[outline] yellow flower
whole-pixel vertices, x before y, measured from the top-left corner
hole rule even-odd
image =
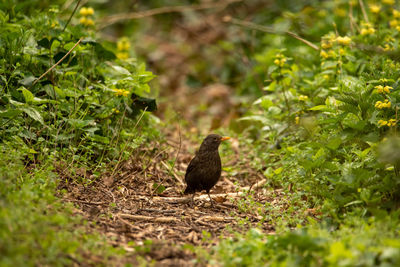
[[[396,27],[397,25],[398,27],[399,21],[395,19],[389,21],[389,26],[392,28]]]
[[[94,14],[94,9],[92,7],[88,7],[87,9],[87,13],[85,13],[89,16]]]
[[[394,17],[396,18],[400,18],[400,11],[399,11],[395,9],[393,9],[392,12]]]
[[[382,101],[378,101],[375,103],[375,107],[379,109],[382,109],[383,108],[382,105],[383,104]]]
[[[275,65],[280,66],[278,67],[283,67],[285,63],[288,60],[284,57],[285,56],[281,54],[277,54],[275,57],[277,58],[273,61]]]
[[[117,109],[115,108],[114,108],[112,108],[112,112],[117,114],[121,112]]]
[[[321,57],[326,59],[327,57],[328,59],[329,55],[326,51],[322,50],[321,49],[320,55]]]
[[[362,25],[363,27],[361,29],[361,33],[360,31],[361,35],[375,34],[373,33],[375,33],[375,29],[373,27],[370,23],[363,23]]]
[[[124,37],[120,39],[117,43],[117,49],[120,51],[128,51],[130,47],[130,42],[128,38],[126,37]]]
[[[339,54],[342,55],[346,54],[345,53],[345,50],[342,48],[339,49]]]
[[[129,92],[129,91],[122,89],[113,89],[115,95],[120,96],[124,96],[124,97],[128,96]]]
[[[385,86],[383,89],[384,92],[389,93],[391,92],[389,91],[393,89],[393,87],[389,86]]]
[[[323,78],[327,80],[331,77],[330,76],[326,74],[324,76],[323,74]]]
[[[84,25],[86,25],[87,21],[87,18],[86,17],[82,17],[80,20],[80,23]]]
[[[380,127],[384,126],[388,124],[388,121],[383,120],[379,120],[378,123]]]
[[[79,12],[81,16],[90,16],[94,14],[94,9],[91,7],[85,8],[87,7],[82,7]]]
[[[297,100],[304,101],[308,100],[308,96],[304,95],[301,95],[297,98],[299,99]]]
[[[397,123],[395,119],[391,119],[387,122],[387,126],[391,127],[396,125]]]
[[[382,107],[389,108],[391,107],[391,102],[388,101],[388,99],[385,99],[385,101],[382,105],[384,106]]]
[[[87,14],[87,8],[86,7],[82,7],[79,12],[81,14],[79,15],[86,16]]]
[[[116,53],[117,58],[123,60],[125,60],[129,58],[129,53],[127,52],[120,52]]]
[[[383,48],[384,51],[391,51],[395,49],[388,44],[385,44]]]
[[[393,5],[395,2],[395,0],[382,0],[382,3],[388,5]]]
[[[378,93],[383,93],[384,91],[384,87],[381,85],[377,85],[379,86],[375,86],[375,90],[376,88]]]
[[[381,6],[379,5],[374,4],[370,4],[369,7],[372,13],[379,13],[381,9]]]
[[[330,41],[324,40],[323,40],[321,44],[321,46],[323,49],[327,49],[332,47],[332,43],[328,42]]]
[[[93,20],[89,18],[89,19],[86,20],[86,26],[94,26],[94,21]]]
[[[340,36],[336,38],[336,41],[341,45],[349,45],[351,42],[351,38],[347,36],[342,37]]]
[[[300,118],[301,117],[297,116],[295,118],[295,124],[299,124],[300,120]]]

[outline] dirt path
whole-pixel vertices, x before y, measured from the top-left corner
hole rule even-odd
[[[197,194],[194,207],[189,207],[190,196],[181,195],[184,188],[183,178],[186,167],[192,156],[188,150],[199,145],[188,142],[182,143],[181,150],[171,173],[170,161],[176,156],[177,142],[176,137],[163,144],[158,144],[157,151],[153,151],[151,155],[146,155],[146,149],[139,149],[129,162],[126,162],[114,176],[106,175],[101,179],[84,187],[81,182],[71,180],[67,169],[59,168],[63,178],[59,189],[65,189],[68,193],[63,196],[64,200],[75,204],[77,212],[90,222],[94,230],[102,232],[112,244],[120,246],[129,251],[134,251],[132,240],[136,246],[147,247],[142,254],[148,260],[153,260],[164,266],[187,266],[189,261],[196,256],[190,251],[180,249],[180,245],[189,244],[198,246],[209,247],[217,243],[220,236],[231,236],[233,232],[244,232],[251,226],[256,226],[271,234],[275,231],[270,223],[254,212],[240,208],[240,204],[248,195],[250,188],[259,203],[280,201],[280,190],[269,191],[262,187],[265,182],[260,174],[250,169],[245,170],[252,173],[248,179],[240,179],[240,172],[232,177],[223,172],[221,179],[211,191],[211,195],[216,203],[215,207],[211,208],[207,194]],[[154,184],[162,184],[166,189],[160,194],[155,194]],[[230,163],[225,161],[224,165],[235,163],[237,155],[231,155]]]

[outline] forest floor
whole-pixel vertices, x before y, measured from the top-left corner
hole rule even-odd
[[[194,259],[195,255],[190,250],[181,250],[181,245],[190,244],[197,246],[209,247],[215,245],[221,236],[231,236],[236,232],[244,232],[251,227],[257,227],[269,234],[274,234],[274,227],[255,212],[240,208],[240,201],[246,198],[251,189],[258,203],[269,202],[274,205],[281,205],[283,210],[287,205],[286,199],[280,190],[268,190],[262,187],[266,181],[260,174],[250,168],[238,173],[234,177],[230,177],[224,171],[219,182],[211,191],[211,196],[216,204],[212,208],[206,192],[197,193],[195,199],[195,205],[191,207],[191,196],[182,195],[185,186],[184,181],[184,173],[190,160],[193,155],[188,152],[188,147],[199,145],[183,141],[179,144],[179,140],[170,135],[167,143],[162,147],[158,146],[158,153],[150,157],[146,156],[146,152],[139,149],[129,162],[125,162],[116,174],[105,174],[102,178],[90,184],[85,185],[68,178],[72,176],[68,169],[60,165],[57,170],[61,175],[61,182],[58,187],[67,191],[62,198],[66,201],[74,203],[76,208],[75,212],[90,222],[90,228],[94,231],[100,231],[105,235],[111,244],[121,247],[128,251],[134,251],[132,240],[136,246],[149,245],[142,255],[147,260],[152,260],[163,266],[173,266],[188,265],[188,260]],[[181,151],[176,159],[175,167],[172,172],[167,160],[176,157],[179,146]],[[154,184],[162,184],[166,188],[160,195],[155,192]],[[90,172],[82,170],[80,176],[90,176]],[[235,164],[235,156],[227,165]],[[247,179],[239,179],[246,173]],[[241,219],[246,220],[245,224],[241,223]],[[151,244],[146,240],[152,240]]]

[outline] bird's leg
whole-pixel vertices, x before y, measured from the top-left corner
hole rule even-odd
[[[194,205],[194,200],[195,192],[194,192],[191,199],[191,206],[193,209]]]
[[[209,190],[207,193],[210,199],[211,207],[215,208],[214,207],[213,201],[209,193]]]

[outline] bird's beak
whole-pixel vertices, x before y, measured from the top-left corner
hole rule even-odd
[[[221,141],[229,140],[231,138],[226,136],[224,137],[223,138],[222,136]]]

